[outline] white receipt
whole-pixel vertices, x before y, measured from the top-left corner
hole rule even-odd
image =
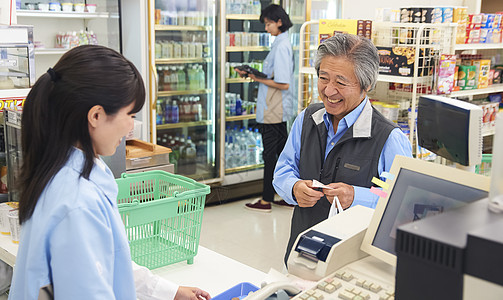
[[[312,187],[314,188],[318,188],[333,189],[332,187],[327,186],[320,182],[314,179],[312,181]]]
[[[343,210],[342,206],[337,196],[335,196],[332,202],[332,204],[330,208],[329,214],[328,216],[329,218],[337,214],[342,212]],[[312,187],[314,188],[318,188],[333,189],[332,187],[324,185],[324,184],[314,179],[312,181]]]

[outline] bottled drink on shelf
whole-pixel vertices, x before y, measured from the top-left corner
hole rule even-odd
[[[163,90],[166,91],[170,91],[171,89],[171,75],[169,67],[163,67]]]
[[[192,141],[190,135],[187,139],[187,142],[185,148],[184,147],[185,153],[185,163],[186,167],[185,170],[186,174],[195,174],[197,170],[196,160],[197,156],[197,152],[195,144]]]
[[[242,111],[243,106],[242,105],[242,101],[239,96],[236,98],[235,107],[235,115],[242,115],[243,109]]]
[[[172,104],[171,111],[171,122],[174,123],[178,123],[179,121],[179,108],[176,100],[174,100]]]
[[[254,134],[251,130],[251,127],[250,130],[246,130],[246,136],[247,156],[247,163],[248,165],[252,165],[257,164],[257,153],[258,149],[256,143],[256,139]]]
[[[157,100],[156,109],[156,124],[159,125],[164,124],[165,122],[165,117],[164,110],[162,105],[162,101],[161,100]]]
[[[178,73],[175,67],[169,67],[170,73],[170,78],[171,90],[176,91],[174,90],[178,90]]]
[[[206,76],[202,65],[198,65],[198,89],[205,89],[206,87]]]
[[[258,129],[255,129],[255,135],[257,150],[257,156],[256,160],[257,164],[262,164],[263,162],[263,154],[262,156],[263,150],[262,135],[260,134]]]
[[[187,89],[186,88],[186,75],[183,66],[179,66],[178,69],[177,73],[178,77],[178,89],[179,91]]]
[[[165,102],[164,111],[164,123],[172,123],[172,105],[170,100],[166,100]]]

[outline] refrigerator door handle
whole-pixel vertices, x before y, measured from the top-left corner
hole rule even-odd
[[[151,110],[155,110],[156,108],[156,104],[158,97],[158,87],[159,89],[158,82],[158,75],[153,65],[150,65],[150,70],[153,75],[154,81],[154,89],[155,87],[154,93],[154,97],[151,99],[153,100],[151,104]]]

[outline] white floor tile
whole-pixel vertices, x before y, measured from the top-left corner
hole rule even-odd
[[[202,230],[200,240],[200,245],[267,273],[271,267],[281,272],[284,266],[283,259],[290,231],[290,224],[293,208],[278,206],[273,204],[271,213],[258,212],[246,209],[244,206],[250,199],[206,207],[203,214]]]

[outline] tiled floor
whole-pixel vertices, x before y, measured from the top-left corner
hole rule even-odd
[[[293,208],[273,205],[271,213],[258,212],[247,209],[243,206],[251,200],[250,199],[223,204],[209,206],[204,209],[200,245],[266,273],[272,268],[281,272],[284,266],[283,259],[290,230],[290,224]]]

